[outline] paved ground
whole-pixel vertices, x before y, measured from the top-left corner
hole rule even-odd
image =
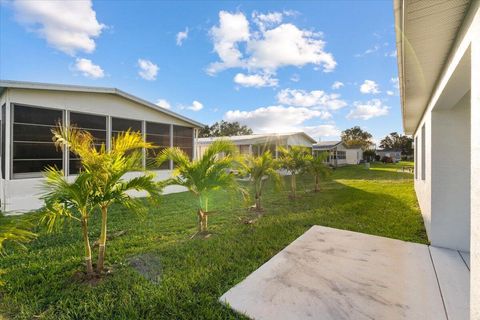
[[[290,319],[432,319],[436,320],[447,319],[468,319],[468,289],[469,271],[467,267],[468,255],[457,251],[438,248],[431,248],[425,245],[330,228],[314,226],[304,234],[220,298],[222,302],[230,305],[233,309],[254,319]]]

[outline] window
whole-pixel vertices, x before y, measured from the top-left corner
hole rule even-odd
[[[425,157],[426,151],[426,147],[425,142],[426,144],[425,129],[425,123],[422,127],[421,132],[421,175],[421,179],[424,180],[426,179],[426,161]]]
[[[112,136],[111,134],[112,139],[118,135],[119,133],[124,132],[129,130],[135,132],[142,132],[142,121],[138,120],[132,120],[128,119],[116,118],[112,117],[112,121],[111,128]],[[142,163],[143,159],[143,155],[136,164],[139,168],[143,167]]]
[[[107,137],[107,127],[106,123],[107,118],[106,116],[87,114],[74,112],[70,112],[70,126],[80,129],[85,130],[91,133],[95,140],[95,145],[100,146],[106,143]],[[70,153],[69,168],[69,173],[74,174],[78,173],[81,168],[81,162],[77,155]]]
[[[415,179],[418,179],[418,137],[415,137],[415,142],[414,159],[414,173]]]
[[[26,106],[14,105],[13,112],[13,138],[12,174],[14,178],[29,177],[38,177],[42,175],[42,171],[48,167],[53,166],[59,169],[63,169],[63,154],[61,150],[56,148],[52,140],[52,135],[51,131],[58,123],[62,123],[63,111],[57,110]]]
[[[157,155],[164,149],[171,146],[171,137],[170,130],[171,126],[168,124],[157,123],[151,122],[146,122],[146,141],[154,144],[157,148],[155,149],[147,150],[146,165],[147,169],[170,169],[170,162],[168,161],[164,162],[160,167],[155,163]]]
[[[173,125],[173,145],[180,148],[181,149],[189,155],[190,159],[194,158],[193,157],[193,128]]]
[[[128,119],[116,118],[112,117],[112,137],[116,136],[118,133],[123,132],[130,130],[136,132],[142,132],[142,121],[138,120],[132,120]]]
[[[337,159],[342,160],[346,159],[346,151],[337,151]]]

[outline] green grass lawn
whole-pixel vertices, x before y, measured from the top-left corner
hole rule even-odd
[[[242,318],[216,300],[230,288],[239,282],[313,225],[320,225],[422,243],[428,243],[413,188],[412,174],[397,172],[402,164],[374,164],[370,170],[364,169],[363,165],[336,169],[329,180],[322,182],[322,193],[310,193],[313,185],[308,176],[298,180],[300,198],[294,201],[288,200],[288,190],[276,191],[269,185],[264,198],[265,215],[254,224],[246,224],[242,222],[251,216],[241,198],[224,192],[214,193],[209,209],[218,212],[209,219],[212,236],[207,239],[189,239],[196,230],[195,202],[189,193],[172,194],[164,197],[160,206],[151,208],[147,216],[139,217],[117,207],[109,213],[109,232],[127,231],[124,235],[107,242],[107,264],[113,267],[114,272],[95,286],[77,282],[74,277],[75,272],[82,269],[83,244],[79,227],[75,226],[61,233],[51,234],[42,233],[38,239],[28,245],[28,250],[15,252],[1,258],[0,269],[4,269],[6,285],[0,289],[0,313],[7,319],[235,319]],[[156,284],[145,279],[127,264],[129,257],[141,253],[149,253],[156,256],[161,262],[162,275],[161,282]],[[91,227],[93,241],[99,234],[98,218]]]

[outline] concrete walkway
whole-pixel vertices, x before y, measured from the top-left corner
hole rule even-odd
[[[253,319],[277,320],[284,319],[430,319],[468,319],[469,270],[467,266],[468,254],[450,250],[359,233],[318,226],[314,226],[220,298],[222,302]]]

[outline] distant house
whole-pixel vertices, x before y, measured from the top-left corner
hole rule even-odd
[[[295,132],[293,133],[281,133],[259,134],[245,135],[239,136],[221,137],[199,138],[197,142],[197,152],[200,157],[206,149],[210,145],[215,141],[221,139],[227,139],[236,145],[241,154],[259,155],[269,149],[276,159],[279,156],[278,151],[280,146],[286,147],[291,146],[301,146],[311,148],[313,144],[317,141],[303,132]]]
[[[363,158],[363,150],[359,147],[348,147],[341,141],[321,141],[313,145],[313,152],[316,153],[324,152],[328,152],[329,156],[328,155],[327,161],[330,165],[335,166],[339,166],[349,164],[358,164]]]
[[[392,160],[396,162],[400,161],[402,156],[402,152],[401,150],[389,149],[379,149],[375,150],[376,155],[380,157],[381,160],[383,157],[387,157],[392,158]]]

